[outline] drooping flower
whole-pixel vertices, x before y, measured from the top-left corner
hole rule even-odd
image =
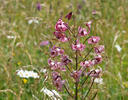
[[[50,59],[48,59],[48,63],[52,71],[53,70],[57,70],[66,71],[66,69],[64,68],[62,63],[61,62],[53,61]]]
[[[99,42],[100,38],[101,37],[95,36],[93,36],[88,39],[88,44],[95,44]]]
[[[70,20],[72,16],[72,12],[68,13],[65,17],[66,18],[69,20]]]
[[[21,77],[22,78],[31,78],[29,77],[34,78],[39,78],[39,77],[38,73],[34,72],[35,71],[30,71],[24,70],[20,69],[22,70],[16,70],[17,75]]]
[[[67,29],[67,24],[62,21],[62,19],[59,19],[56,24],[55,27],[56,31],[63,32],[65,32],[68,28]]]
[[[89,34],[86,29],[79,26],[78,29],[78,36],[82,36],[81,37],[85,36]]]
[[[42,7],[40,3],[37,3],[37,7],[36,5],[37,9],[38,10],[40,11]]]
[[[57,31],[55,31],[54,34],[59,41],[63,42],[67,42],[69,40],[64,33]]]
[[[64,50],[58,47],[54,46],[53,46],[50,51],[50,55],[51,57],[55,57],[59,55],[63,55],[64,51]]]
[[[64,83],[65,83],[65,81],[61,79],[61,78],[58,72],[52,72],[53,83],[56,87],[58,91],[61,91]]]
[[[76,42],[76,44],[72,44],[72,49],[76,51],[76,50],[81,51],[83,51],[85,49],[85,45],[81,43],[80,44],[78,39]]]
[[[67,57],[69,56],[64,55],[61,57],[61,61],[63,65],[66,65],[72,61]]]
[[[102,69],[97,69],[92,72],[91,70],[88,74],[89,75],[92,77],[98,78],[100,74],[102,71]]]
[[[42,41],[40,44],[40,46],[44,46],[49,45],[49,41]]]
[[[89,33],[90,32],[92,21],[90,21],[86,23],[86,25],[89,29]]]
[[[93,66],[93,62],[90,60],[82,62],[81,61],[80,66],[87,68]]]
[[[93,64],[98,64],[102,62],[102,56],[100,55],[96,55],[98,56],[95,56],[94,60],[91,61],[95,63]]]
[[[96,54],[99,54],[103,52],[104,50],[104,45],[100,45],[96,47],[94,47],[94,49]]]
[[[71,77],[73,77],[74,78],[76,82],[78,82],[82,73],[82,71],[80,70],[78,71],[74,71],[71,73]]]

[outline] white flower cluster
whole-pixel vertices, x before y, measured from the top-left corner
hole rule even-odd
[[[53,90],[51,90],[51,91],[46,88],[42,88],[44,89],[41,89],[41,93],[42,92],[47,95],[53,100],[62,100],[62,98],[57,91]]]
[[[29,77],[34,78],[39,78],[39,77],[38,73],[34,72],[35,71],[30,71],[24,70],[20,69],[22,70],[18,70],[16,71],[18,76],[20,76],[22,78],[31,78]]]

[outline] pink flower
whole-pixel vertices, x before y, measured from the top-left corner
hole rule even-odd
[[[63,55],[61,59],[62,64],[65,65],[66,65],[72,61],[67,57],[69,56]]]
[[[64,51],[64,50],[58,47],[53,46],[50,51],[50,53],[51,57],[55,57],[59,55],[63,55]]]
[[[50,66],[51,70],[57,70],[66,71],[66,70],[63,66],[62,68],[63,64],[61,62],[53,61],[50,59],[48,59],[48,65]]]
[[[42,41],[40,44],[40,46],[44,46],[49,45],[49,41]]]
[[[53,33],[55,34],[53,35],[55,35],[58,40],[59,38],[59,41],[63,42],[67,42],[68,40],[68,39],[64,33],[57,31]]]
[[[58,91],[61,91],[64,83],[65,83],[65,81],[61,79],[61,77],[58,72],[54,72],[52,73],[53,83],[56,87]]]
[[[78,29],[78,35],[82,37],[88,35],[89,34],[86,29],[79,26]]]
[[[82,73],[82,71],[80,69],[79,71],[75,71],[71,73],[71,77],[73,77],[74,78],[76,82],[78,82],[80,77]]]
[[[37,7],[36,5],[37,9],[38,10],[40,11],[42,7],[40,3],[37,3]]]
[[[65,17],[66,18],[69,20],[70,20],[72,16],[72,12],[68,13]]]
[[[95,44],[99,42],[100,38],[101,37],[96,36],[92,36],[92,37],[88,39],[88,44]]]
[[[101,46],[94,47],[95,53],[98,54],[102,53],[104,50],[104,45],[99,45]]]
[[[96,10],[93,10],[92,13],[92,15],[96,15],[97,14]]]
[[[79,40],[77,40],[75,46],[73,43],[72,45],[72,49],[76,51],[76,50],[81,51],[83,51],[85,49],[85,45],[81,43],[79,43]]]
[[[62,21],[62,19],[59,19],[56,24],[55,27],[56,31],[63,32],[65,32],[68,28],[67,29],[67,24]]]
[[[86,25],[89,29],[90,32],[92,21],[90,21],[86,23]]]
[[[100,74],[102,71],[102,69],[97,69],[92,72],[91,70],[88,74],[90,74],[91,78],[92,77],[98,78]]]
[[[80,66],[87,68],[93,66],[93,63],[90,59],[89,61],[85,61],[80,63]]]
[[[99,55],[95,57],[94,60],[91,60],[95,63],[93,64],[98,64],[102,62],[102,57],[103,56]]]

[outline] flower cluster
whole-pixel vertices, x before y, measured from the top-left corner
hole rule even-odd
[[[19,77],[24,78],[39,78],[39,77],[38,73],[34,72],[35,71],[30,71],[24,70],[20,69],[22,70],[17,70],[16,72]]]

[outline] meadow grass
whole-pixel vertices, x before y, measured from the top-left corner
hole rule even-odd
[[[94,86],[94,91],[98,89],[98,93],[95,100],[128,100],[128,50],[128,25],[127,21],[128,17],[128,0],[43,0],[0,0],[0,100],[36,100],[37,98],[40,100],[49,100],[51,99],[39,91],[44,87],[46,87],[49,89],[56,89],[52,84],[50,77],[50,72],[47,73],[48,79],[44,82],[46,76],[40,72],[41,78],[39,79],[28,79],[27,84],[24,84],[21,78],[16,75],[16,70],[21,68],[26,69],[31,69],[37,71],[37,72],[44,68],[48,69],[47,58],[48,60],[47,50],[48,52],[48,47],[40,47],[39,44],[42,40],[47,40],[47,38],[53,37],[54,27],[57,20],[62,16],[64,16],[71,11],[72,11],[75,16],[76,25],[80,25],[81,23],[93,20],[92,29],[91,34],[99,35],[101,38],[100,44],[105,44],[105,54],[103,63],[99,65],[103,70],[103,76],[102,76],[104,84],[100,85]],[[64,100],[70,100],[67,93],[65,91],[60,93]],[[28,24],[28,21],[33,18],[37,18],[39,21],[38,25],[37,23]],[[36,6],[37,2],[43,4],[41,11],[36,10]],[[115,47],[116,43],[120,45],[122,49],[119,53]],[[93,10],[97,11],[97,15],[92,15]],[[14,36],[14,38],[12,39],[7,38],[7,36]],[[72,20],[71,23],[75,23]]]

